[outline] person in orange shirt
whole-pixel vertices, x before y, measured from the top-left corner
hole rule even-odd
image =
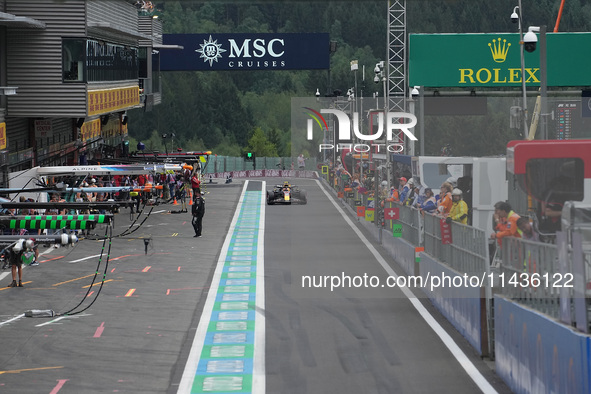
[[[495,232],[491,234],[491,239],[496,239],[500,247],[502,244],[502,237],[511,236],[521,238],[521,231],[517,225],[517,220],[521,217],[513,211],[510,204],[503,201],[499,201],[494,205],[495,211],[495,218],[499,218],[494,226]]]
[[[453,188],[452,184],[448,182],[444,182],[441,186],[440,191],[440,198],[439,203],[437,209],[437,214],[446,217],[450,212],[453,204],[452,193]]]

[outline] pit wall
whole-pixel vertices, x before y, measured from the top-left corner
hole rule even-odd
[[[497,295],[494,300],[495,306],[495,334],[496,372],[510,387],[516,393],[591,393],[591,365],[591,338],[568,327],[552,319],[548,316]]]

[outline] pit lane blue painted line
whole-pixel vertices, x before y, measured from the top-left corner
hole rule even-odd
[[[234,394],[265,393],[265,368],[264,265],[264,232],[266,183],[262,182],[262,191],[247,191],[249,181],[246,181],[219,258],[210,289],[182,378],[179,387],[178,394],[201,393]]]

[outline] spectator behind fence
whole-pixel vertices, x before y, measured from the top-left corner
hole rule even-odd
[[[521,230],[521,237],[527,240],[539,242],[539,235],[529,220],[525,217],[520,217],[516,222],[517,227]]]
[[[491,235],[491,239],[496,239],[500,247],[502,244],[502,238],[508,236],[521,237],[521,231],[517,225],[517,220],[521,217],[513,211],[510,204],[503,201],[499,201],[494,206],[495,210],[493,218],[493,227],[495,231]]]
[[[305,159],[303,154],[301,154],[297,157],[297,161],[299,170],[304,170],[305,168]]]
[[[453,189],[452,183],[447,182],[443,182],[440,189],[440,198],[437,209],[438,214],[445,217],[449,215],[453,203],[451,194]]]
[[[465,201],[462,200],[462,191],[456,187],[452,192],[452,206],[449,215],[446,220],[449,224],[452,220],[464,224],[468,224],[468,207]]]
[[[425,191],[425,198],[424,202],[420,204],[419,208],[423,211],[428,213],[432,213],[436,211],[437,207],[437,202],[433,192],[431,188],[426,188]]]
[[[399,200],[402,204],[403,203],[410,189],[411,185],[408,185],[407,178],[402,176],[399,180],[398,193],[399,191]],[[411,184],[412,182],[412,177],[411,179]]]
[[[414,207],[419,205],[418,202],[420,198],[422,201],[422,197],[420,194],[420,188],[417,186],[413,186],[413,187],[410,192],[407,196],[405,203],[404,202],[405,205]]]

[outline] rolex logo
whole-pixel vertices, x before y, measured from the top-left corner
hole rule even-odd
[[[501,40],[501,38],[496,39],[498,40],[493,39],[491,43],[487,44],[490,48],[494,62],[501,63],[505,61],[511,43],[507,43],[506,39]]]

